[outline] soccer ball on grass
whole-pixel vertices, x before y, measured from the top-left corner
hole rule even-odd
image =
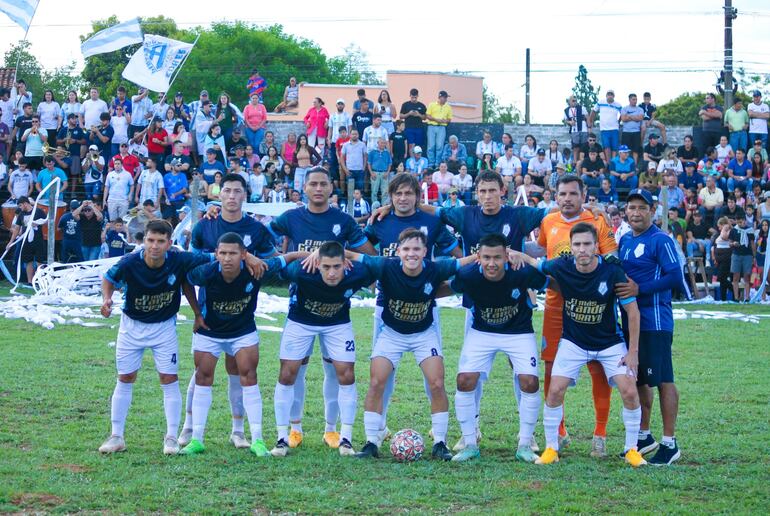
[[[419,460],[424,452],[424,442],[422,437],[419,433],[412,429],[404,429],[395,433],[391,439],[390,450],[393,457],[400,462],[409,462]]]

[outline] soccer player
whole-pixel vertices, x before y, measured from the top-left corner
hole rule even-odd
[[[674,380],[672,360],[672,345],[674,324],[671,301],[673,289],[683,284],[682,268],[678,260],[675,243],[668,235],[652,223],[652,216],[654,212],[652,196],[646,190],[638,189],[630,192],[625,210],[632,230],[620,240],[620,258],[628,280],[615,286],[620,296],[636,296],[641,316],[639,339],[639,373],[637,385],[642,410],[641,423],[637,445],[639,453],[646,454],[658,449],[656,453],[648,462],[652,465],[669,465],[680,458],[681,454],[678,448],[675,436],[675,427],[678,410],[678,393]],[[650,419],[654,396],[654,386],[658,389],[663,425],[663,436],[660,447],[650,432]],[[629,326],[624,318],[624,330],[628,332]]]
[[[318,336],[334,368],[339,385],[338,402],[341,424],[338,448],[340,455],[349,456],[355,453],[352,446],[352,432],[357,406],[357,391],[354,368],[356,347],[353,328],[349,313],[351,296],[359,289],[372,283],[375,278],[363,264],[355,262],[350,270],[346,270],[343,244],[331,240],[322,244],[314,254],[313,261],[318,260],[314,272],[305,272],[299,263],[294,263],[282,272],[282,276],[292,282],[290,307],[280,344],[280,372],[274,395],[275,413],[278,437],[276,445],[271,452],[273,456],[282,457],[288,453],[290,416],[295,394],[294,385],[303,361],[312,354],[314,339]]]
[[[621,297],[617,294],[615,284],[626,282],[626,277],[620,265],[608,262],[596,254],[598,247],[598,231],[592,223],[578,223],[570,229],[570,247],[573,255],[539,262],[525,255],[520,255],[524,262],[536,266],[542,273],[552,277],[563,297],[563,332],[552,368],[552,375],[543,415],[547,448],[537,460],[536,464],[551,464],[559,461],[559,426],[563,416],[563,399],[567,388],[577,380],[580,369],[590,361],[600,361],[608,380],[617,386],[623,401],[623,420],[626,431],[624,453],[625,460],[635,468],[647,463],[636,448],[641,415],[641,408],[635,384],[638,366],[639,312],[635,297]],[[617,320],[617,305],[619,301],[629,320],[629,337],[627,346]]]
[[[132,397],[132,390],[146,348],[152,351],[163,393],[166,422],[166,434],[163,441],[163,454],[178,454],[179,446],[176,438],[182,401],[178,383],[178,345],[176,331],[176,317],[180,304],[180,290],[188,272],[195,267],[210,261],[210,256],[181,252],[170,252],[172,229],[168,222],[157,220],[148,222],[145,231],[143,250],[125,256],[105,274],[102,283],[103,302],[100,313],[105,317],[111,316],[114,290],[124,288],[125,298],[116,346],[116,358],[118,378],[112,398],[111,418],[112,422],[111,436],[98,448],[101,453],[125,452],[124,428]],[[194,292],[187,284],[184,292],[190,303],[195,303]]]
[[[476,402],[474,393],[480,377],[488,378],[496,353],[501,352],[507,354],[519,379],[521,398],[519,405],[520,419],[519,441],[516,458],[525,462],[534,462],[537,457],[531,448],[531,444],[540,409],[540,400],[536,343],[532,322],[532,306],[526,289],[540,290],[545,287],[547,279],[529,266],[514,271],[508,264],[507,242],[502,234],[491,234],[481,237],[476,255],[479,264],[473,263],[462,267],[450,284],[453,291],[463,294],[463,306],[469,309],[472,323],[467,327],[459,362],[455,403],[457,417],[463,436],[464,448],[451,460],[461,462],[479,458],[476,429]]]
[[[602,255],[617,253],[617,244],[609,224],[603,216],[596,217],[591,211],[583,209],[586,188],[582,180],[575,175],[564,175],[557,183],[557,202],[560,212],[547,215],[542,221],[538,237],[538,244],[545,249],[547,259],[553,259],[570,254],[570,230],[577,224],[583,222],[594,225],[598,235],[598,253]],[[591,457],[606,457],[606,427],[609,416],[611,389],[601,365],[598,361],[590,361],[588,367],[592,380],[592,388],[596,419],[592,442]],[[554,289],[548,289],[546,296],[542,335],[544,343],[541,358],[545,363],[544,391],[549,392],[552,369],[558,345],[562,335],[562,317],[563,299]],[[562,421],[559,430],[561,449],[570,445],[570,438]]]
[[[377,254],[353,218],[338,209],[330,207],[329,200],[333,187],[328,171],[322,167],[317,167],[308,171],[305,178],[304,191],[308,200],[307,205],[286,211],[270,223],[269,229],[277,237],[285,236],[288,240],[287,251],[306,251],[311,252],[327,241],[337,241],[352,249],[368,254]],[[326,425],[323,440],[329,447],[338,448],[340,435],[336,430],[336,424],[339,414],[338,398],[339,388],[336,371],[325,349],[324,343],[320,342],[324,375],[324,396]],[[304,409],[306,368],[309,360],[309,355],[301,366],[294,384],[295,388],[294,402],[290,413],[291,429],[289,436],[289,447],[294,448],[302,444],[303,434],[301,422]]]
[[[195,387],[192,402],[192,438],[180,453],[190,455],[204,452],[203,438],[207,419],[212,399],[212,387],[217,361],[223,351],[235,359],[240,377],[243,406],[248,417],[252,439],[250,450],[259,457],[270,456],[262,437],[262,400],[256,372],[259,361],[259,338],[254,320],[258,294],[263,280],[273,275],[300,256],[296,253],[268,259],[265,263],[266,269],[258,280],[243,266],[247,253],[243,239],[237,233],[227,232],[218,239],[216,250],[216,262],[198,266],[187,275],[189,284],[199,286],[198,301],[203,310],[197,309],[192,343],[196,368],[195,377]]]
[[[357,457],[362,458],[378,457],[379,453],[383,391],[389,375],[398,365],[404,353],[412,352],[430,387],[432,433],[434,440],[432,456],[442,460],[450,460],[453,456],[445,444],[448,425],[448,401],[444,385],[444,365],[439,330],[432,314],[438,287],[455,274],[461,263],[455,259],[442,260],[437,262],[426,261],[427,249],[427,237],[420,230],[412,228],[402,232],[399,237],[398,260],[381,257],[369,257],[354,253],[346,253],[350,259],[361,260],[378,280],[383,297],[382,325],[372,351],[370,369],[370,383],[365,402],[364,423],[367,442]],[[474,257],[463,259],[470,263]]]
[[[234,232],[241,236],[247,252],[264,259],[276,254],[272,236],[263,224],[242,212],[242,207],[247,195],[247,186],[245,180],[239,174],[228,174],[222,180],[220,193],[221,209],[218,215],[204,217],[194,226],[191,237],[191,251],[198,253],[208,253],[213,259],[219,238],[227,232]],[[251,446],[244,434],[244,410],[243,393],[239,371],[235,358],[229,353],[225,351],[225,365],[228,376],[228,394],[232,417],[232,425],[230,441],[236,448],[247,448]],[[192,407],[197,375],[193,374],[187,389],[186,409],[182,432],[179,437],[180,447],[189,444],[193,431]]]

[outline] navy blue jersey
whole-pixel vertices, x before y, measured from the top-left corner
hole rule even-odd
[[[285,212],[270,223],[270,230],[275,235],[289,238],[288,252],[299,251],[313,251],[326,241],[336,241],[350,248],[356,248],[365,244],[367,240],[361,229],[351,216],[335,208],[330,208],[322,213],[312,213],[305,207],[299,207]]]
[[[175,316],[179,310],[181,297],[180,288],[190,270],[211,260],[210,256],[185,252],[169,251],[162,266],[156,269],[150,268],[144,260],[144,250],[125,256],[105,273],[105,278],[118,288],[125,288],[124,295],[123,313],[132,319],[145,323],[156,323],[165,321]]]
[[[310,274],[303,270],[300,262],[293,262],[280,275],[293,283],[290,288],[290,305],[288,319],[301,324],[315,326],[332,326],[350,322],[350,297],[361,288],[374,282],[375,278],[367,267],[360,263],[354,263],[351,270],[346,271],[344,279],[337,285],[332,287],[324,283],[319,272]]]
[[[460,269],[450,284],[455,292],[463,294],[463,306],[471,310],[473,318],[472,328],[479,331],[502,334],[523,334],[534,333],[532,322],[532,307],[527,289],[541,290],[547,285],[547,278],[529,265],[515,271],[508,268],[500,281],[491,281],[485,278],[479,264],[468,264]]]
[[[604,350],[625,340],[618,324],[617,313],[617,303],[626,304],[635,301],[634,297],[618,300],[616,295],[614,285],[626,281],[626,277],[619,265],[607,263],[600,256],[597,268],[588,274],[577,271],[574,257],[570,256],[539,262],[539,271],[552,277],[557,281],[564,300],[563,309],[563,328],[562,337],[587,350],[595,351]]]
[[[674,323],[672,309],[672,288],[679,288],[683,283],[683,273],[675,247],[676,243],[655,225],[651,225],[649,229],[636,237],[629,231],[620,240],[620,256],[625,274],[640,286],[637,301],[641,315],[640,331],[674,331]]]
[[[238,222],[226,222],[220,215],[213,219],[207,219],[203,218],[195,224],[191,237],[191,248],[197,252],[213,253],[216,249],[218,239],[227,232],[234,232],[241,236],[248,252],[260,258],[265,258],[274,255],[276,251],[272,235],[263,224],[249,216],[245,215]]]
[[[215,262],[199,266],[189,272],[187,278],[189,283],[198,286],[198,301],[208,329],[200,328],[197,333],[214,338],[236,338],[256,331],[254,316],[261,282],[283,269],[286,261],[281,257],[266,259],[268,267],[260,280],[255,279],[243,264],[239,275],[230,283],[226,282],[222,276],[220,263]]]
[[[390,212],[383,220],[366,226],[363,231],[371,243],[377,245],[381,256],[392,257],[397,256],[398,238],[399,234],[405,229],[412,228],[422,231],[427,236],[427,246],[430,251],[448,254],[458,245],[457,240],[450,233],[439,217],[417,210],[413,215],[402,217]]]
[[[457,271],[459,263],[456,259],[441,260],[437,262],[424,261],[422,273],[414,277],[407,276],[402,269],[401,261],[382,257],[363,256],[363,262],[378,281],[378,285],[383,297],[382,321],[390,328],[401,334],[410,334],[422,332],[428,329],[434,321],[432,309],[435,305],[436,288],[443,282],[452,277]]]
[[[525,239],[531,231],[539,227],[542,220],[548,212],[547,210],[521,206],[512,206],[504,205],[496,215],[485,215],[480,206],[465,206],[440,209],[438,214],[443,222],[455,228],[462,236],[464,256],[468,256],[477,252],[479,239],[484,236],[493,233],[505,235],[508,247],[522,252]]]

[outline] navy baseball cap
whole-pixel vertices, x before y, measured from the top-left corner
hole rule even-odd
[[[630,151],[629,147],[625,145],[621,145],[618,149],[619,152],[628,152]]]
[[[628,195],[627,200],[629,201],[635,198],[641,199],[650,206],[652,207],[654,203],[653,197],[652,197],[651,193],[646,190],[637,188],[631,191]]]

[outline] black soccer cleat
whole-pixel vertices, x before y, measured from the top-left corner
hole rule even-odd
[[[443,441],[441,441],[434,444],[431,453],[432,457],[438,459],[446,461],[450,461],[453,456],[449,449]]]
[[[369,441],[367,442],[360,452],[356,453],[354,456],[361,459],[374,458],[379,458],[379,451],[377,445]]]
[[[673,447],[669,447],[668,445],[661,443],[656,453],[647,463],[654,466],[665,466],[670,465],[681,457],[681,453],[675,441],[674,442]]]
[[[643,439],[638,439],[637,444],[637,449],[643,456],[654,451],[658,448],[659,444],[652,435],[653,434],[649,434]]]

